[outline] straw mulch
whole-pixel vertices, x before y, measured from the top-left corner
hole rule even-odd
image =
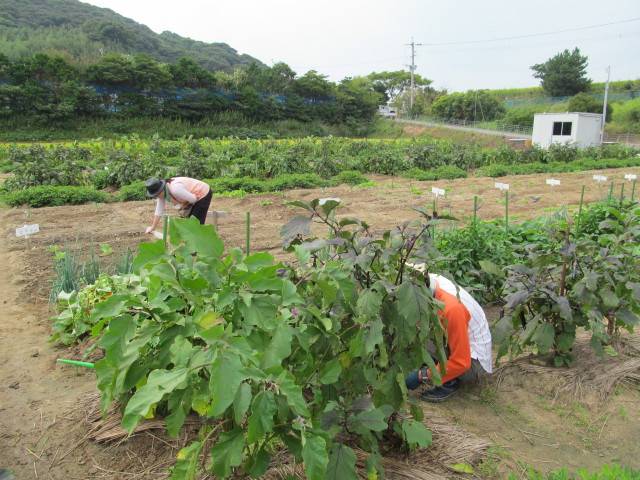
[[[620,385],[640,383],[640,334],[627,334],[620,337],[614,342],[613,347],[617,355],[613,356],[607,355],[603,358],[598,357],[589,342],[591,337],[587,332],[583,332],[576,339],[573,350],[574,360],[570,367],[557,367],[548,365],[549,356],[523,356],[501,367],[495,372],[494,379],[498,386],[507,375],[513,375],[514,371],[526,374],[537,374],[543,376],[550,384],[554,384],[556,397],[567,396],[575,399],[587,396],[596,396],[603,400],[609,397],[616,389]]]
[[[168,478],[167,470],[174,462],[178,450],[194,440],[198,419],[187,420],[187,433],[176,439],[170,439],[166,433],[165,422],[160,419],[143,419],[127,441],[127,432],[120,427],[121,415],[116,404],[110,408],[105,419],[101,416],[99,404],[100,398],[98,393],[87,395],[81,402],[84,420],[90,429],[83,440],[107,444],[106,448],[126,446],[129,457],[136,454],[139,467],[134,469],[127,465],[129,471],[118,470],[114,465],[109,468],[95,465],[99,472],[92,479],[109,479],[124,478],[138,480],[161,479]],[[391,480],[438,480],[457,477],[451,466],[458,464],[474,465],[486,457],[488,448],[491,444],[465,431],[446,418],[433,416],[424,419],[424,424],[432,432],[433,442],[430,448],[422,448],[410,453],[388,453],[383,458],[383,464],[387,478]],[[263,478],[270,480],[284,480],[288,477],[304,478],[304,466],[296,463],[288,451],[283,450],[272,456],[271,468]],[[361,478],[366,479],[365,462],[368,454],[356,448],[358,473]],[[212,475],[204,474],[198,480],[213,480]],[[145,460],[150,457],[154,458],[153,465]],[[465,475],[466,478],[476,478],[475,475]]]

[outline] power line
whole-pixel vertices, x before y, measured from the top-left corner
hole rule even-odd
[[[607,23],[574,28],[543,33],[531,34],[500,38],[457,42],[433,43],[425,44],[428,46],[437,46],[460,45],[491,42],[524,38],[535,37],[575,31],[601,27],[624,23],[627,23],[640,20],[640,17],[631,19]]]
[[[469,48],[447,48],[441,49],[437,48],[429,51],[433,54],[455,53],[459,52],[468,53],[471,51],[476,52],[487,51],[523,49],[557,44],[561,42],[566,43],[566,40],[553,40],[549,41],[532,43],[485,46]],[[608,40],[625,40],[638,36],[640,32],[634,31],[636,32],[631,32],[612,34],[594,37],[582,38],[577,39],[573,38],[571,41],[575,44],[597,41]]]

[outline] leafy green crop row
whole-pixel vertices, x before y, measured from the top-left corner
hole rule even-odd
[[[584,468],[572,474],[566,468],[552,472],[547,475],[529,470],[527,472],[526,480],[636,480],[640,479],[640,471],[629,467],[623,467],[614,464],[612,465],[603,465],[600,471],[593,472],[589,472]],[[523,476],[511,474],[508,480],[514,480]]]
[[[506,231],[493,223],[474,223],[451,237],[438,233],[436,244],[445,256],[433,249],[432,229],[452,218],[438,217],[419,207],[420,218],[377,236],[371,226],[356,219],[334,220],[338,201],[289,202],[307,213],[293,217],[281,230],[285,248],[297,256],[295,265],[276,264],[267,252],[246,256],[236,248],[223,255],[224,247],[211,226],[200,226],[196,221],[176,219],[170,224],[171,247],[167,250],[162,241],[141,246],[131,275],[108,277],[77,294],[60,295],[62,312],[55,318],[54,329],[63,341],[73,341],[73,335],[94,335],[106,356],[95,364],[104,412],[116,399],[123,403],[123,427],[131,433],[143,416],[164,415],[170,435],[177,435],[189,414],[195,412],[202,418],[199,439],[181,451],[172,473],[172,480],[192,479],[203,464],[220,479],[244,472],[256,477],[265,473],[277,448],[286,447],[305,468],[306,477],[356,479],[354,443],[369,453],[365,465],[368,477],[383,476],[380,453],[392,443],[408,448],[430,445],[431,435],[420,422],[423,410],[409,400],[404,384],[405,374],[417,364],[434,365],[423,344],[428,338],[435,342],[440,363],[445,359],[441,325],[423,276],[406,265],[423,261],[431,271],[456,271],[455,259],[474,258],[481,278],[497,281],[496,294],[506,302],[506,313],[493,327],[494,340],[499,346],[499,356],[529,348],[539,353],[552,352],[556,365],[571,362],[571,348],[578,326],[593,332],[592,344],[601,355],[612,351],[609,342],[618,329],[637,327],[640,308],[639,238],[640,234],[640,208],[637,203],[620,201],[598,204],[571,223],[561,216],[543,223],[531,220]],[[329,227],[329,238],[310,238],[314,222]],[[459,266],[462,273],[476,266],[474,262]],[[413,418],[402,415],[408,408]]]
[[[606,145],[602,147],[579,150],[573,145],[555,146],[548,151],[536,148],[516,152],[506,147],[484,151],[474,146],[465,146],[443,141],[412,140],[374,141],[328,137],[283,141],[233,141],[184,139],[180,141],[162,141],[156,138],[147,143],[134,136],[115,141],[99,142],[71,146],[13,145],[0,149],[0,164],[4,170],[14,173],[6,182],[6,188],[13,190],[42,185],[93,186],[97,188],[120,187],[153,177],[184,176],[199,178],[252,178],[260,180],[273,179],[286,174],[316,174],[323,178],[330,178],[344,171],[396,175],[415,169],[426,172],[436,169],[443,169],[441,178],[450,178],[475,169],[486,175],[496,176],[504,172],[511,173],[504,166],[522,165],[520,170],[529,173],[544,171],[562,171],[568,163],[581,159],[586,163],[578,168],[607,166],[610,159],[628,159],[634,156],[634,150],[620,145]],[[639,160],[628,160],[629,164],[640,164]],[[529,170],[522,164],[536,164]]]
[[[175,219],[170,225],[168,250],[162,241],[141,244],[131,274],[106,278],[78,294],[59,295],[63,307],[53,326],[59,336],[68,341],[68,333],[81,332],[96,337],[106,356],[94,364],[104,412],[116,399],[122,403],[122,427],[131,433],[143,417],[164,416],[170,436],[178,435],[188,415],[197,414],[200,419],[200,438],[180,452],[171,479],[192,479],[203,466],[221,480],[244,472],[256,478],[264,474],[278,450],[286,446],[311,480],[330,478],[357,480],[355,444],[368,452],[365,468],[370,477],[384,476],[380,452],[392,445],[410,449],[431,444],[431,434],[422,423],[422,408],[408,397],[404,378],[415,365],[431,364],[435,382],[441,381],[424,346],[428,338],[436,344],[439,362],[445,361],[442,326],[422,275],[404,267],[409,260],[429,256],[428,240],[432,219],[423,211],[421,220],[385,233],[382,239],[375,239],[369,226],[356,220],[334,221],[336,201],[291,204],[307,211],[284,226],[281,233],[288,249],[296,253],[297,267],[276,263],[268,252],[245,256],[239,249],[226,250],[212,226],[203,226],[193,219]],[[331,239],[305,239],[315,221],[331,228]]]
[[[640,246],[640,206],[637,202],[611,200],[593,205],[572,219],[568,214],[545,220],[530,220],[504,228],[499,222],[474,223],[453,232],[441,232],[436,237],[436,246],[447,258],[438,265],[438,270],[448,270],[454,279],[462,285],[474,287],[478,297],[505,303],[505,314],[495,325],[492,333],[495,344],[499,346],[498,359],[509,352],[514,356],[528,349],[541,353],[551,352],[555,363],[559,365],[573,362],[572,349],[577,329],[583,328],[592,333],[591,345],[600,356],[611,352],[610,345],[621,328],[631,330],[639,324],[640,304]]]
[[[10,206],[27,205],[31,207],[39,207],[83,204],[89,202],[105,203],[115,201],[140,201],[147,200],[145,187],[143,180],[133,184],[123,186],[119,193],[111,194],[88,187],[54,186],[42,186],[32,187],[28,189],[5,192],[0,196],[0,201]],[[267,181],[262,181],[250,178],[226,178],[204,179],[211,187],[214,194],[227,194],[231,192],[255,193],[278,192],[288,189],[301,188],[316,188],[332,186],[343,184],[355,185],[364,184],[370,180],[359,172],[349,171],[344,171],[329,180],[323,179],[314,174],[286,174]]]

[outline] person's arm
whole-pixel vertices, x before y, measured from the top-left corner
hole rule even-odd
[[[157,197],[156,208],[153,220],[151,226],[147,227],[146,232],[144,233],[151,234],[156,229],[159,223],[162,218],[166,203],[164,196]]]
[[[447,327],[448,343],[450,354],[447,360],[446,370],[446,374],[442,379],[443,383],[459,376],[468,370],[471,366],[471,352],[468,332],[469,312],[463,304],[459,304],[447,310],[447,318],[448,322]]]
[[[458,302],[457,298],[452,296],[451,303],[445,307],[443,314],[446,319],[446,325],[448,340],[449,354],[446,367],[446,374],[442,378],[443,383],[457,377],[468,370],[471,366],[471,352],[468,333],[469,312],[463,304]],[[427,372],[429,379],[433,376],[429,369]],[[422,382],[424,380],[420,372],[419,378]],[[442,373],[439,365],[437,365],[438,372]]]
[[[187,190],[183,183],[173,182],[171,190],[171,195],[176,199],[182,201],[182,206],[191,205],[195,204],[197,201],[197,197],[192,193]]]

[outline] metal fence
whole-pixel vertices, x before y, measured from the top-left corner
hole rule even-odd
[[[627,133],[625,134],[614,134],[605,132],[603,136],[603,142],[608,143],[616,143],[623,144],[631,146],[640,147],[640,135]]]
[[[473,129],[490,130],[500,132],[508,132],[517,133],[525,135],[532,135],[532,126],[523,126],[513,125],[497,122],[475,121],[425,116],[401,117],[397,120],[408,120],[426,123],[449,125],[453,125]]]
[[[559,97],[544,97],[532,98],[510,99],[504,99],[503,104],[508,107],[524,106],[529,105],[549,105],[568,102],[573,96],[561,96]],[[608,94],[608,102],[614,102],[629,101],[640,97],[640,92],[634,91],[630,91],[628,92],[614,92]],[[591,93],[590,96],[601,102],[604,102],[604,93]]]
[[[459,127],[471,129],[485,130],[508,133],[507,132],[519,134],[524,136],[531,137],[533,128],[530,126],[522,126],[512,125],[496,122],[486,122],[452,119],[424,116],[418,116],[408,117],[404,116],[396,120],[401,121],[406,121],[424,124],[438,125]],[[602,141],[605,143],[617,143],[636,147],[640,147],[640,135],[628,133],[622,134],[604,133]]]

